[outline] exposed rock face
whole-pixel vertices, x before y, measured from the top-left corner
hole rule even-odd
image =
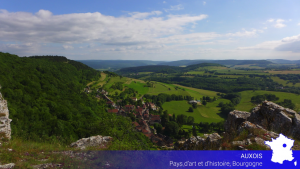
[[[1,92],[0,94],[0,133],[4,133],[5,137],[7,137],[9,140],[11,137],[11,131],[10,122],[13,120],[9,119],[9,111],[7,105],[7,101],[3,99]]]
[[[269,149],[269,146],[265,145],[263,141],[279,137],[277,133],[281,133],[289,137],[293,137],[300,140],[300,115],[291,109],[285,108],[274,103],[268,101],[264,101],[261,105],[256,106],[258,107],[253,108],[251,113],[247,112],[239,111],[235,110],[230,112],[224,125],[225,131],[222,138],[216,133],[208,135],[204,134],[205,138],[199,137],[192,137],[183,143],[179,143],[175,144],[175,149],[186,150],[214,150],[221,146],[226,148],[231,147],[228,144],[239,149],[246,149],[250,145],[255,143],[265,148]],[[224,142],[224,145],[221,143]]]
[[[104,136],[98,135],[97,136],[93,136],[88,138],[83,138],[75,142],[70,144],[70,147],[76,147],[82,149],[82,150],[87,148],[88,147],[95,147],[100,146],[105,147],[107,143],[111,142],[112,141],[112,137],[108,136]]]
[[[230,138],[234,136],[235,135],[237,130],[239,126],[249,118],[250,114],[249,112],[240,111],[236,110],[233,111],[229,113],[226,121],[224,125],[224,126],[226,132],[226,136]]]
[[[222,139],[220,135],[216,133],[212,133],[214,134],[205,134],[203,139],[203,137],[196,136],[198,137],[196,137],[194,136],[190,138],[184,143],[176,143],[174,149],[181,150],[217,150],[220,148],[221,142]]]
[[[268,101],[264,101],[260,107],[260,105],[252,109],[251,115],[248,119],[250,122],[258,125],[267,130],[273,131],[277,133],[281,133],[287,136],[292,136],[296,138],[300,139],[300,115],[295,112],[296,111],[286,108],[285,108],[274,103]]]

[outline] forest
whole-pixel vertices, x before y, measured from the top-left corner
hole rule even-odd
[[[50,56],[19,57],[8,53],[0,53],[0,79],[1,89],[0,91],[8,102],[10,117],[13,121],[11,122],[12,134],[12,138],[19,138],[41,142],[59,142],[63,144],[68,144],[84,137],[88,137],[94,135],[108,135],[114,138],[113,145],[110,146],[111,149],[129,149],[133,150],[142,149],[149,149],[152,144],[144,135],[133,130],[130,118],[114,115],[105,111],[107,107],[104,101],[99,101],[83,92],[87,83],[101,77],[100,71],[95,70],[79,62],[70,60],[64,57]]]

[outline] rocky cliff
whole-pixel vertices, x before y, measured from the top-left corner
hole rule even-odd
[[[263,101],[261,105],[259,105],[252,109],[251,113],[242,111],[235,110],[230,112],[224,125],[225,133],[223,133],[223,137],[221,137],[216,133],[210,135],[206,135],[208,138],[192,137],[183,143],[177,143],[175,149],[186,150],[206,150],[229,149],[241,149],[241,150],[249,148],[269,149],[269,147],[264,144],[264,141],[279,137],[278,133],[281,133],[289,137],[300,140],[300,115],[291,109],[285,108],[276,104],[272,102],[267,101]],[[294,145],[293,149],[299,149],[300,145]],[[209,138],[212,137],[213,139]]]
[[[7,105],[7,101],[3,99],[1,92],[0,94],[0,138],[1,140],[4,136],[5,137],[9,139],[11,138],[11,131],[10,122],[13,120],[9,119],[9,111]]]

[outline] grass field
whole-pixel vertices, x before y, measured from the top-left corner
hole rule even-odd
[[[227,78],[225,77],[230,78],[235,78],[244,77],[244,76],[248,77],[248,75],[216,75],[221,78]]]
[[[154,72],[152,72],[139,72],[139,74],[150,74]]]
[[[217,122],[224,121],[224,118],[220,116],[220,108],[216,106],[221,102],[221,101],[225,103],[229,102],[229,100],[224,99],[220,99],[214,102],[210,102],[205,106],[202,105],[197,107],[197,109],[194,109],[194,112],[188,112],[189,107],[191,107],[191,105],[186,101],[175,101],[167,102],[163,104],[163,109],[168,111],[169,114],[173,114],[178,115],[183,114],[187,116],[191,116],[195,118],[195,123],[205,122],[209,122],[209,123],[213,122]]]
[[[139,94],[143,95],[147,93],[148,93],[149,89],[149,87],[144,87],[145,83],[137,82],[136,83],[132,81],[130,84],[126,84],[123,86],[127,86],[127,87],[135,89],[137,91],[138,91]]]
[[[264,67],[260,67],[254,64],[250,64],[246,65],[236,65],[231,68],[243,68],[256,69],[264,69]]]
[[[291,70],[277,71],[266,71],[269,72],[269,74],[300,74],[300,70],[296,69],[295,70]]]
[[[275,94],[278,98],[279,96],[279,102],[284,100],[285,99],[291,99],[293,103],[295,103],[299,108],[300,100],[300,95],[298,95],[290,93],[281,92],[269,91],[264,91],[260,90],[258,91],[254,91],[256,92],[250,91],[246,91],[240,92],[242,96],[242,99],[240,103],[236,106],[236,110],[244,111],[248,111],[249,112],[252,108],[256,106],[256,105],[251,103],[251,97],[258,95],[267,94]],[[296,110],[297,112],[300,111],[300,110]]]
[[[192,87],[188,87],[176,84],[173,84],[173,85],[183,88],[191,94],[194,93],[198,93],[200,97],[207,96],[212,97],[217,96],[217,92],[213,91],[206,90],[193,88]]]
[[[294,86],[292,83],[287,83],[287,81],[279,78],[280,77],[272,77],[272,79],[276,82],[285,86],[289,86],[292,87],[292,86],[296,87],[300,87],[300,83],[296,83]]]

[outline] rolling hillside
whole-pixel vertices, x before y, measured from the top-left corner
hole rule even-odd
[[[114,137],[114,141],[110,147],[113,149],[149,149],[148,139],[139,133],[132,130],[127,130],[132,127],[131,122],[128,118],[122,117],[117,117],[116,115],[106,112],[107,105],[93,97],[90,96],[83,92],[86,85],[92,81],[96,82],[107,79],[105,75],[79,62],[73,61],[63,57],[48,56],[34,57],[20,57],[6,53],[0,53],[0,82],[1,88],[0,92],[7,101],[11,119],[12,139],[19,139],[40,142],[57,142],[61,144],[69,144],[81,138],[96,135],[108,135]]]

